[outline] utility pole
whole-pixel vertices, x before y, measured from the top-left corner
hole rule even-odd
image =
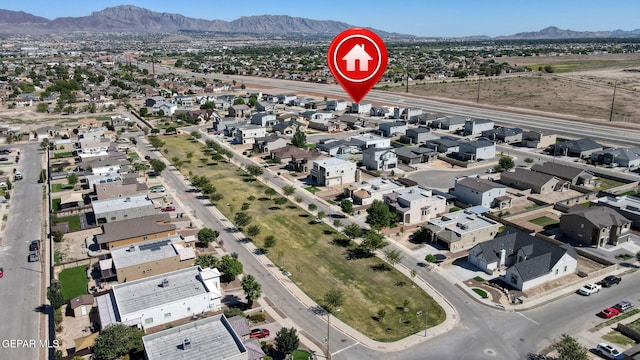
[[[406,85],[405,92],[408,93],[409,87],[409,80],[408,69],[409,68],[405,67],[406,79]]]
[[[425,304],[425,338],[427,337],[428,319],[428,300]]]
[[[612,100],[610,112],[609,121],[612,122],[612,118],[614,109],[615,98],[617,86],[617,79],[614,83],[614,88]]]
[[[327,348],[326,359],[330,360],[331,359],[330,344],[330,313],[331,312],[327,311],[327,317],[328,315],[327,322]]]
[[[480,93],[480,80],[478,80],[477,95],[477,97],[476,102],[479,103]]]

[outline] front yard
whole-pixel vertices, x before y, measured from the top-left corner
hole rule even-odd
[[[224,196],[214,204],[231,221],[237,213],[244,212],[252,218],[250,224],[245,226],[258,225],[260,233],[252,239],[259,248],[263,247],[268,236],[276,237],[275,243],[266,254],[281,270],[291,273],[291,279],[308,295],[321,305],[325,293],[334,287],[342,290],[346,301],[336,313],[337,317],[371,338],[382,341],[394,341],[416,333],[424,329],[424,320],[414,314],[424,309],[424,303],[429,302],[429,327],[435,326],[445,320],[444,310],[424,292],[413,285],[412,281],[376,257],[348,260],[349,250],[356,245],[325,224],[317,222],[314,216],[288,201],[277,204],[279,197],[264,194],[267,187],[227,161],[212,161],[210,156],[203,154],[203,145],[188,140],[188,136],[162,137],[168,151],[165,156],[170,159],[177,157],[184,162],[180,169],[184,174],[205,176],[209,178],[219,194]],[[376,315],[380,309],[385,309],[387,316],[380,321]],[[185,154],[193,152],[193,161],[187,163]]]
[[[87,277],[87,266],[85,265],[75,267],[62,270],[58,277],[60,282],[62,295],[67,300],[72,299],[80,295],[89,293],[87,287],[89,280]]]

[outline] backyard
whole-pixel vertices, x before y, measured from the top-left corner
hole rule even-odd
[[[293,203],[280,200],[280,195],[266,195],[267,187],[225,160],[213,161],[203,153],[203,146],[199,143],[188,140],[188,136],[163,137],[167,151],[166,157],[171,159],[177,157],[184,162],[179,169],[185,174],[207,176],[216,189],[216,193],[224,195],[216,203],[220,211],[232,221],[237,213],[242,212],[251,217],[251,221],[245,227],[256,225],[260,228],[259,234],[251,238],[258,248],[266,248],[265,239],[270,236],[275,237],[275,243],[265,253],[281,270],[291,272],[291,279],[308,295],[321,305],[324,294],[330,289],[336,288],[342,290],[346,301],[336,313],[337,317],[359,331],[374,339],[384,341],[394,341],[424,329],[424,320],[414,315],[423,308],[425,303],[429,301],[429,326],[434,326],[445,320],[445,314],[442,308],[420,289],[412,285],[412,281],[378,258],[373,257],[348,260],[351,249],[355,248],[355,244]],[[382,308],[387,315],[381,319],[376,316]],[[188,161],[185,154],[193,152],[193,161]]]
[[[58,276],[61,286],[61,291],[64,298],[66,300],[72,299],[80,295],[87,294],[88,292],[87,286],[89,281],[86,271],[87,271],[87,266],[84,265],[62,270]]]

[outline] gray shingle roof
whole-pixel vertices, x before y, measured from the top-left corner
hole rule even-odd
[[[595,227],[599,229],[615,226],[621,226],[632,222],[619,213],[614,209],[607,207],[600,206],[594,207],[586,207],[579,205],[577,205],[569,209],[568,215],[573,215],[581,217],[588,221]]]
[[[519,182],[523,185],[528,185],[541,186],[545,184],[554,179],[554,176],[543,173],[535,172],[527,169],[517,168],[512,172],[505,172],[501,173],[501,180],[506,181],[512,181]]]
[[[587,175],[588,173],[582,169],[567,165],[551,162],[546,162],[543,164],[536,164],[531,167],[532,171],[543,173],[555,176],[561,179],[572,180],[576,177],[580,175]]]
[[[96,235],[97,243],[100,244],[108,243],[119,240],[154,234],[177,229],[175,225],[170,223],[170,215],[167,213],[160,214],[132,219],[103,224],[103,229],[104,233]]]
[[[505,188],[505,186],[496,183],[482,178],[471,177],[467,177],[458,180],[456,184],[459,184],[466,187],[480,192],[484,192],[496,188]]]

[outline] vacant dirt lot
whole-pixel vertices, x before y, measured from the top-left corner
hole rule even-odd
[[[483,77],[435,82],[418,83],[410,86],[410,92],[419,95],[456,101],[477,102],[479,93],[479,104],[524,109],[570,115],[595,120],[608,121],[616,80],[617,84],[613,117],[613,121],[640,124],[640,54],[604,54],[589,56],[529,57],[523,58],[501,58],[497,60],[520,66],[531,66],[535,69],[546,64],[552,65],[559,72],[552,74],[533,72],[490,78]],[[403,85],[389,89],[393,91],[404,92]]]

